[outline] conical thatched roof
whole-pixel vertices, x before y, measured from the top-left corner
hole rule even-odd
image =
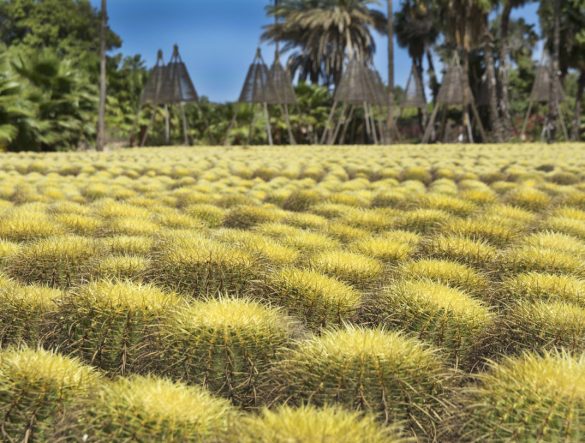
[[[255,57],[249,68],[240,96],[238,101],[241,103],[278,103],[279,99],[274,89],[270,73],[262,57],[259,47]]]
[[[401,105],[404,108],[411,107],[418,108],[422,108],[426,106],[426,102],[423,88],[423,84],[418,71],[413,64],[411,71],[406,87],[405,91],[405,95]]]
[[[270,69],[269,74],[274,91],[274,100],[269,102],[272,104],[282,104],[291,105],[297,102],[296,94],[292,85],[292,80],[288,71],[282,66],[277,52],[275,56],[275,60]]]
[[[161,102],[171,104],[177,103],[198,102],[198,95],[196,91],[187,69],[180,56],[178,46],[175,45],[171,60],[166,68],[161,94]]]
[[[383,85],[379,76],[372,68],[368,68],[364,63],[356,58],[352,58],[348,64],[343,74],[335,93],[335,101],[361,105],[365,103],[373,105],[378,105],[385,102],[386,95],[383,92]]]
[[[161,97],[161,90],[166,74],[166,69],[163,58],[163,54],[161,50],[158,50],[156,65],[151,70],[147,81],[141,95],[140,100],[141,105],[150,104],[159,105],[157,104],[162,104]]]
[[[473,98],[468,79],[464,73],[459,61],[459,57],[455,54],[443,78],[442,84],[437,97],[437,103],[447,105],[467,105],[471,103]]]
[[[537,68],[535,79],[531,94],[531,100],[538,102],[548,103],[550,99],[551,73],[551,61],[545,56],[542,63]],[[558,77],[556,78],[558,95],[558,101],[562,101],[564,98],[564,94],[562,86]]]

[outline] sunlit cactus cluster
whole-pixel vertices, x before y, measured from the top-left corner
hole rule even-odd
[[[108,153],[6,154],[0,166],[0,440],[98,442],[136,441],[283,442],[518,442],[583,440],[585,417],[585,158],[579,145],[536,145],[475,147],[465,146],[367,148],[220,148],[123,150]]]

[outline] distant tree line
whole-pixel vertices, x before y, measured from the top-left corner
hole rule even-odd
[[[94,148],[96,139],[99,71],[100,13],[86,0],[5,0],[0,3],[0,150],[26,150],[51,151]],[[538,42],[543,39],[548,50],[554,55],[556,0],[541,0],[538,7],[541,35],[523,18],[513,18],[513,11],[532,1],[528,0],[403,0],[393,18],[398,45],[406,48],[415,68],[428,86],[430,106],[436,100],[441,78],[438,66],[445,66],[454,51],[459,51],[474,93],[479,94],[484,82],[495,85],[480,115],[497,142],[518,138],[518,128],[527,108],[536,68],[534,58]],[[267,6],[267,16],[279,16],[279,23],[266,26],[263,37],[266,42],[278,42],[288,68],[297,80],[298,105],[291,110],[291,121],[297,143],[318,143],[332,103],[332,92],[341,78],[346,57],[356,54],[366,60],[372,60],[376,50],[373,32],[385,34],[387,18],[375,0],[280,0],[277,7]],[[141,55],[125,56],[117,54],[107,57],[108,91],[106,119],[108,141],[123,145],[136,144],[141,128],[151,124],[149,144],[159,145],[164,143],[163,109],[147,108],[139,110],[140,93],[149,74]],[[574,140],[582,138],[584,124],[581,110],[585,86],[585,0],[562,0],[560,4],[560,47],[558,66],[566,97],[563,107]],[[253,107],[212,103],[203,97],[200,104],[186,107],[191,139],[198,144],[223,144],[227,136],[232,143],[266,143],[263,116],[252,119]],[[365,142],[364,118],[357,112],[350,123],[345,143]],[[285,119],[276,106],[270,116],[276,143],[288,143]],[[416,140],[421,135],[408,128],[422,118],[416,111],[404,112],[398,122],[407,140]],[[182,140],[179,111],[171,108],[171,140],[178,143]],[[107,47],[111,54],[122,45],[122,39],[110,28],[107,34]],[[396,86],[394,97],[397,107],[405,91]],[[529,128],[536,134],[539,116],[530,121]],[[253,120],[257,127],[250,139],[248,123]],[[238,118],[230,133],[226,133],[235,113]]]

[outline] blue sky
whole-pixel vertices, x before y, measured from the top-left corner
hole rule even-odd
[[[168,60],[173,43],[179,44],[183,58],[187,65],[199,93],[217,102],[233,101],[237,99],[248,65],[252,61],[264,25],[271,21],[266,17],[264,8],[270,0],[110,0],[108,3],[111,27],[121,36],[124,42],[121,51],[127,55],[140,53],[150,67],[155,62],[157,49],[162,48]],[[405,85],[410,69],[410,60],[406,52],[396,46],[396,85]],[[377,45],[375,64],[386,80],[387,53],[387,39],[375,34]],[[522,16],[530,22],[537,22],[536,10],[539,6],[535,3],[515,12],[515,16]],[[272,62],[274,47],[263,45],[263,53],[267,64]],[[91,0],[92,4],[99,8],[100,0]],[[400,0],[394,0],[395,10],[400,6]]]

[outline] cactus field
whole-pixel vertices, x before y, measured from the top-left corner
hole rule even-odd
[[[0,155],[0,442],[259,442],[263,443],[502,442],[577,442],[585,440],[585,146],[577,144],[469,145],[253,148],[158,148],[104,152]]]

